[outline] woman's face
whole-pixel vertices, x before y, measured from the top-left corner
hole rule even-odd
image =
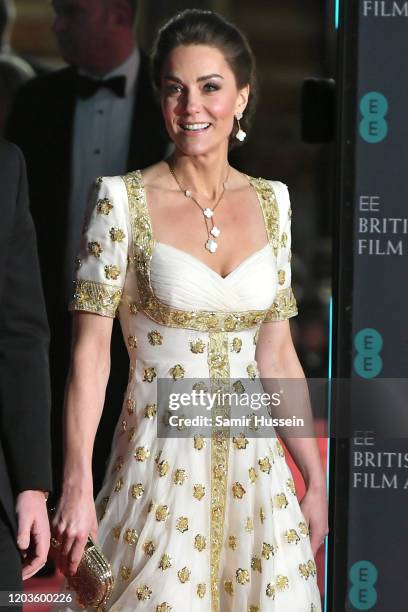
[[[175,48],[165,60],[161,77],[161,100],[162,110],[167,130],[176,147],[185,154],[193,156],[202,155],[223,147],[228,147],[228,140],[233,127],[235,113],[244,111],[248,99],[249,85],[238,91],[234,74],[220,51],[216,48],[203,45],[182,45]]]

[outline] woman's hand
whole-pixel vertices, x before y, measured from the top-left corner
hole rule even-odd
[[[89,534],[95,541],[97,533],[97,519],[91,486],[84,489],[73,487],[65,488],[58,505],[51,527],[52,536],[51,543],[58,568],[67,577],[75,574],[82,556]]]
[[[300,503],[300,506],[309,529],[311,546],[314,557],[329,532],[328,525],[328,508],[326,490],[326,486],[323,484],[316,487],[310,486],[307,490]]]

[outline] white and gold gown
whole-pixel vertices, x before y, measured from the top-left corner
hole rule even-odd
[[[102,489],[95,500],[99,521],[98,542],[113,568],[115,587],[107,608],[115,611],[188,612],[320,612],[321,605],[308,529],[295,494],[294,483],[278,438],[222,437],[214,430],[212,437],[157,438],[157,378],[202,380],[229,378],[245,380],[259,375],[255,359],[257,333],[262,323],[282,320],[298,314],[291,287],[290,260],[290,202],[286,184],[247,177],[256,191],[264,217],[269,243],[248,257],[224,279],[194,256],[153,239],[141,173],[137,171],[122,177],[107,177],[96,180],[92,204],[84,230],[71,309],[119,317],[130,359],[130,375]]]

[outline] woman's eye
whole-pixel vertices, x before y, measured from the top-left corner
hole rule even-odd
[[[219,85],[215,83],[213,83],[209,82],[211,83],[206,83],[204,86],[204,90],[207,91],[218,91],[219,89]]]
[[[166,93],[171,95],[180,93],[182,90],[182,89],[181,85],[173,84],[171,84],[166,86]]]

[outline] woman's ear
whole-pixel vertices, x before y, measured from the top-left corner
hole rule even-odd
[[[246,106],[247,106],[250,92],[250,86],[248,83],[245,87],[240,90],[239,90],[236,107],[235,109],[235,113],[244,113]]]

